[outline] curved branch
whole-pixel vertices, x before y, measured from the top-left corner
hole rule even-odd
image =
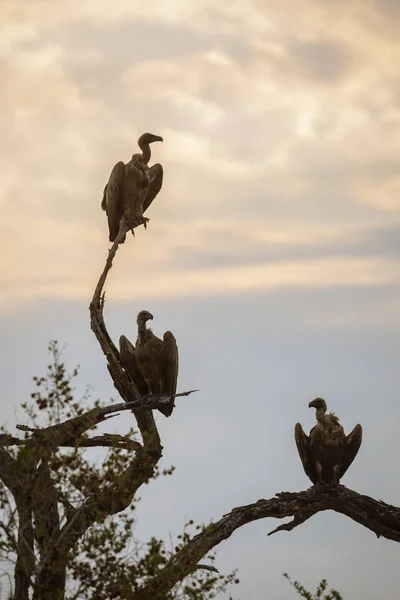
[[[100,493],[88,497],[79,508],[68,510],[67,521],[61,530],[55,544],[60,556],[65,556],[69,550],[93,523],[103,521],[106,516],[113,515],[124,510],[131,504],[138,489],[153,476],[153,468],[151,464],[149,468],[143,449],[135,448],[136,454],[129,465],[114,482],[110,484]]]
[[[125,238],[128,228],[127,223],[121,222],[120,230],[108,254],[105,266],[96,286],[90,306],[91,327],[107,359],[109,372],[113,380],[114,385],[125,402],[137,401],[141,396],[138,387],[129,374],[124,371],[120,362],[119,352],[113,343],[106,328],[103,315],[104,305],[104,298],[103,289],[119,245]],[[162,448],[160,439],[153,415],[150,411],[133,411],[143,439],[145,452],[153,457],[154,467],[162,455]]]
[[[116,434],[111,434],[105,433],[105,434],[84,439],[78,441],[78,446],[83,448],[92,447],[109,447],[129,450],[134,451],[141,451],[142,447],[140,443],[125,436],[120,435]]]
[[[124,370],[120,362],[120,356],[107,331],[103,317],[104,303],[103,289],[119,245],[123,241],[128,230],[126,223],[121,222],[120,230],[117,237],[109,251],[105,266],[97,284],[90,306],[91,327],[107,360],[107,366],[116,388],[126,404],[111,407],[95,409],[70,421],[73,430],[81,433],[97,422],[113,412],[130,408],[134,414],[143,439],[143,445],[135,448],[136,452],[129,466],[116,480],[100,493],[86,499],[81,506],[68,512],[67,521],[61,530],[55,544],[60,556],[66,555],[69,550],[94,522],[103,520],[108,515],[115,514],[125,509],[132,501],[137,490],[154,475],[154,470],[162,454],[162,448],[157,428],[151,410],[145,410],[146,403],[142,397],[134,380]],[[159,397],[156,402],[162,403]],[[66,422],[60,426],[66,427]],[[140,410],[136,409],[139,403]]]
[[[82,437],[63,439],[58,442],[55,439],[55,443],[51,441],[49,450],[60,447],[82,448],[97,447],[108,447],[132,450],[143,449],[140,443],[128,437],[115,434],[106,434],[87,438]],[[12,438],[12,436],[8,436],[4,441],[4,445],[13,446],[24,446],[27,442],[32,440],[32,438],[24,439]]]
[[[305,491],[297,492],[283,492],[270,499],[262,499],[253,504],[235,508],[215,523],[210,524],[200,533],[194,537],[180,550],[175,554],[161,571],[144,586],[130,596],[131,600],[161,600],[181,580],[195,569],[201,559],[213,548],[231,536],[235,530],[253,521],[266,518],[278,518],[293,517],[293,520],[273,530],[269,535],[281,530],[289,531],[315,514],[327,510],[333,510],[345,515],[374,532],[377,536],[400,542],[400,509],[349,489],[344,486],[337,488],[326,488],[319,490],[313,487]]]

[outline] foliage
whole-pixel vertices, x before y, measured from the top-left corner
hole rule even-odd
[[[339,592],[335,590],[331,590],[325,594],[323,593],[327,591],[328,584],[326,579],[322,579],[317,588],[315,594],[313,594],[307,590],[297,581],[292,581],[287,573],[282,574],[296,590],[301,597],[307,600],[343,600],[342,596]]]
[[[140,543],[134,536],[135,508],[138,500],[134,500],[128,509],[91,526],[70,553],[67,560],[68,586],[65,600],[122,600],[129,597],[136,589],[165,565],[172,553],[178,550],[202,527],[190,520],[175,544],[168,548],[163,540],[153,538],[146,543]],[[78,506],[90,496],[98,494],[129,467],[132,458],[131,452],[120,448],[95,449],[75,447],[59,449],[47,457],[49,469],[58,494],[58,506],[61,518],[65,518],[69,510]],[[68,375],[57,341],[49,343],[49,350],[52,360],[44,377],[34,377],[35,391],[31,394],[32,402],[21,404],[30,426],[35,428],[53,425],[80,415],[87,410],[90,393],[88,388],[80,401],[74,399],[73,381],[78,376],[79,366]],[[218,573],[211,569],[199,569],[187,577],[168,594],[165,600],[211,600],[235,580],[235,573],[225,576]],[[13,497],[4,485],[0,485],[0,560],[15,563],[17,543],[17,518]],[[25,451],[22,446],[11,451],[15,457]],[[174,471],[173,466],[160,474],[169,475]],[[207,557],[212,565],[216,555],[211,554]],[[132,438],[135,433],[131,429],[127,436]],[[100,401],[95,401],[95,406],[101,406]]]

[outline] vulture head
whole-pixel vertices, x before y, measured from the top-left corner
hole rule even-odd
[[[138,142],[139,147],[141,147],[141,145],[145,145],[158,141],[163,142],[163,138],[160,136],[153,134],[147,132],[147,133],[142,134],[139,138],[137,144]]]
[[[149,312],[145,310],[143,310],[139,312],[137,316],[137,323],[139,326],[139,323],[144,323],[149,320],[151,319],[152,320],[153,319],[153,315]]]
[[[142,151],[141,161],[145,164],[149,163],[151,156],[150,144],[157,141],[163,141],[163,137],[148,133],[144,133],[139,137],[138,141],[138,145]],[[141,155],[134,155],[133,158],[137,157]]]
[[[139,138],[137,142],[139,147],[143,151],[148,148],[149,144],[159,141],[159,142],[163,142],[163,138],[160,136],[149,133],[143,133]]]
[[[326,412],[327,408],[327,405],[324,399],[320,398],[316,398],[308,404],[309,408],[314,408],[317,410],[323,410],[323,412]]]

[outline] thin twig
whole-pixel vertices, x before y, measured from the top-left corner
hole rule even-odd
[[[201,564],[197,564],[196,569],[196,570],[199,569],[205,570],[217,573],[219,573],[219,570],[215,567],[211,565]]]

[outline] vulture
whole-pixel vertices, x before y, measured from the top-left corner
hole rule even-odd
[[[154,164],[151,168],[147,167],[151,157],[150,143],[157,141],[163,141],[162,137],[149,133],[145,133],[139,137],[137,144],[143,153],[134,154],[129,162],[125,165],[121,160],[113,168],[107,184],[104,189],[101,207],[107,214],[109,230],[109,241],[113,243],[119,232],[121,218],[124,216],[132,233],[135,226],[141,224],[146,225],[147,219],[143,215],[159,192],[162,186],[163,178],[163,169],[160,163]]]
[[[337,485],[353,461],[359,450],[362,440],[362,428],[360,424],[356,425],[352,432],[346,436],[337,416],[333,412],[327,413],[327,403],[321,398],[317,398],[309,403],[309,407],[315,408],[317,424],[311,429],[309,436],[305,434],[300,423],[295,425],[295,439],[297,447],[305,472],[315,486],[336,484]]]
[[[169,402],[158,409],[167,417],[171,415],[174,407],[179,364],[178,349],[174,335],[169,331],[165,332],[162,340],[146,327],[146,322],[154,317],[149,311],[142,310],[137,317],[138,333],[136,349],[125,336],[121,336],[119,341],[121,361],[122,365],[130,374],[137,384],[141,392],[157,394],[169,397]]]

